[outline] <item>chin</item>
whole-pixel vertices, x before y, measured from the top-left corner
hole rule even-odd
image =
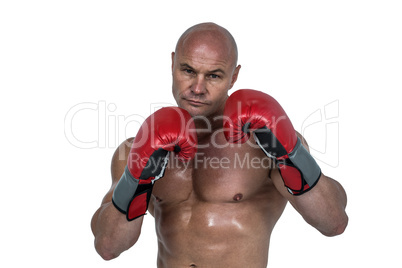
[[[193,117],[198,116],[196,117],[205,116],[207,115],[203,109],[198,109],[200,108],[189,106],[191,107],[184,107],[184,109],[188,111],[191,116]]]
[[[200,107],[195,107],[190,105],[188,106],[184,106],[180,107],[182,108],[189,112],[189,114],[193,117],[207,117],[210,113],[207,109]]]

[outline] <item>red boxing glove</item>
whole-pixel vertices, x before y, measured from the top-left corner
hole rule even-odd
[[[197,138],[194,123],[191,116],[186,110],[176,107],[166,107],[157,111],[146,119],[134,140],[129,154],[126,168],[113,193],[112,201],[116,208],[126,215],[128,221],[133,220],[145,214],[148,206],[151,195],[154,182],[163,177],[166,166],[168,162],[170,152],[175,152],[182,161],[187,161],[193,158],[196,152],[197,144]]]
[[[248,89],[235,91],[226,102],[224,112],[224,133],[227,140],[232,143],[243,143],[248,140],[252,131],[257,143],[267,156],[275,159],[285,185],[290,193],[294,195],[300,195],[313,188],[316,184],[321,174],[321,170],[313,158],[301,143],[300,139],[298,138],[291,122],[283,109],[275,99],[268,95],[259,91]]]

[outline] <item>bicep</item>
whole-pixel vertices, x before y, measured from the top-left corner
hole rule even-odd
[[[133,246],[135,244],[139,237],[143,219],[142,217],[133,221],[127,221],[126,216],[116,209],[112,203],[113,192],[122,174],[123,174],[129,152],[130,152],[132,139],[129,139],[122,143],[116,150],[113,156],[111,165],[112,185],[111,187],[103,199],[102,204],[93,217],[91,223],[92,230],[95,237],[95,246],[100,254],[108,259],[117,257],[122,252]]]

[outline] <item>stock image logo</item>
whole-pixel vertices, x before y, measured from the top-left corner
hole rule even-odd
[[[71,145],[81,149],[106,148],[116,148],[122,142],[128,138],[135,136],[140,127],[147,118],[147,114],[118,115],[116,104],[102,101],[96,102],[85,102],[74,105],[66,112],[64,123],[64,133],[67,140]],[[307,140],[310,151],[316,160],[332,167],[339,167],[339,100],[335,100],[315,110],[302,122],[300,132]],[[170,103],[151,103],[149,113],[151,114],[160,108],[167,106],[174,106]]]
[[[82,149],[105,148],[116,148],[122,142],[128,138],[135,136],[139,128],[147,117],[146,112],[143,114],[138,114],[122,115],[117,113],[117,108],[116,104],[102,101],[96,102],[87,102],[79,103],[71,107],[66,113],[64,121],[64,134],[68,142],[75,147]],[[169,103],[154,103],[149,106],[151,114],[160,108],[166,106],[173,106]]]
[[[307,139],[311,153],[316,160],[332,167],[339,167],[339,100],[335,100],[316,110],[309,115],[303,122],[301,128],[301,134]]]

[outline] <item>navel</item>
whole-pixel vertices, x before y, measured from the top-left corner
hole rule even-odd
[[[243,198],[243,194],[239,193],[235,195],[234,194],[233,200],[235,201],[239,201]]]

